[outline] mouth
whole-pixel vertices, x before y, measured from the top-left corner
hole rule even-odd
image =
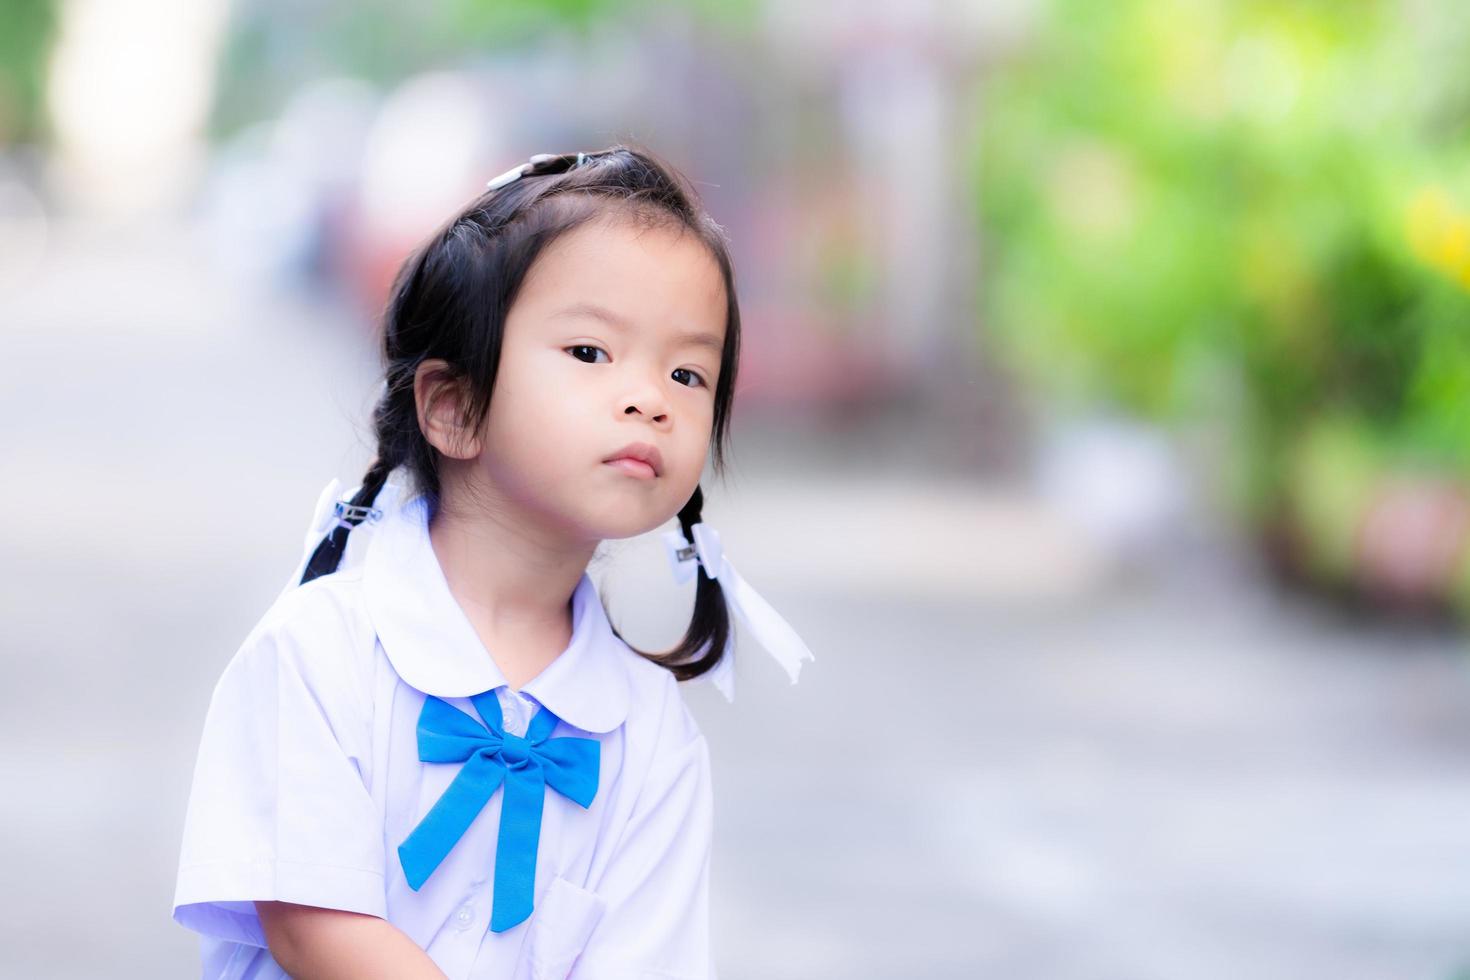
[[[628,475],[640,478],[651,479],[657,475],[653,468],[643,461],[625,457],[605,461],[607,465],[612,465]]]
[[[661,454],[657,448],[647,443],[634,443],[620,449],[602,462],[613,467],[630,476],[646,479],[656,478],[662,471]]]

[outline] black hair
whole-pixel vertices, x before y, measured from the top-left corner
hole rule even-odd
[[[432,515],[441,499],[437,452],[420,430],[414,391],[415,371],[425,359],[441,358],[468,389],[467,403],[461,406],[464,425],[477,431],[488,410],[499,363],[506,317],[535,259],[560,236],[612,211],[650,226],[669,225],[695,233],[715,258],[723,277],[727,300],[726,328],[714,401],[711,447],[714,470],[723,473],[740,342],[740,318],[726,234],[708,215],[694,190],[677,170],[648,151],[620,143],[590,154],[538,155],[524,166],[520,178],[479,195],[420,244],[399,268],[382,316],[384,389],[373,411],[377,453],[346,513],[309,559],[301,583],[336,570],[345,551],[347,535],[364,518],[393,469],[404,466],[418,492],[427,497]],[[665,653],[636,652],[687,681],[714,668],[722,657],[732,627],[721,586],[699,565],[695,600],[690,625],[678,645]],[[700,521],[704,495],[698,485],[677,516],[685,538],[693,542],[692,526]]]

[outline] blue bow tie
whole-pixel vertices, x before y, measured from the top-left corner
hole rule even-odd
[[[408,882],[416,892],[442,862],[501,784],[505,785],[495,861],[491,930],[500,933],[524,921],[532,912],[536,861],[546,785],[588,809],[598,789],[600,746],[598,740],[576,737],[548,738],[559,719],[544,705],[532,720],[524,738],[504,731],[501,708],[493,689],[470,697],[486,726],[437,697],[427,696],[416,727],[420,761],[464,764],[454,780],[397,850]]]

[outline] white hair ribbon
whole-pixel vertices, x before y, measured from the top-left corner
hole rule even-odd
[[[334,477],[320,493],[313,515],[312,524],[307,528],[305,545],[308,556],[333,524],[335,504],[342,498],[341,490],[342,486],[340,479]]]
[[[344,515],[361,513],[364,517],[375,518],[381,516],[381,512],[375,508],[354,508],[348,503],[361,487],[360,483],[345,488],[341,480],[335,477],[320,492],[310,522],[305,531],[302,554],[292,575],[282,590],[282,595],[297,586],[313,553],[326,535],[336,526],[343,522]]]
[[[739,574],[724,555],[718,531],[702,521],[691,526],[694,542],[692,546],[677,527],[662,534],[676,583],[685,584],[697,574],[697,566],[703,566],[708,577],[718,581],[727,603],[754,638],[785,670],[793,684],[797,683],[801,662],[816,659],[796,632]],[[721,662],[706,675],[730,702],[734,700],[733,658],[735,634],[733,624]]]

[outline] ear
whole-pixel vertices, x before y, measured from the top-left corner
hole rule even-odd
[[[419,427],[427,441],[444,456],[457,459],[470,459],[480,454],[479,434],[469,430],[463,422],[465,402],[463,381],[446,361],[439,359],[426,359],[417,367],[414,377],[414,394]]]

